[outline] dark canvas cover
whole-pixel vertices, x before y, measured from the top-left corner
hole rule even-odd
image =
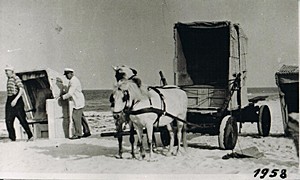
[[[276,83],[279,89],[280,93],[280,95],[284,98],[284,102],[283,102],[282,106],[287,105],[288,113],[295,112],[299,112],[299,70],[298,66],[287,65],[283,65],[278,72],[275,73]]]
[[[177,85],[208,85],[224,87],[228,86],[230,77],[236,73],[241,72],[246,72],[246,50],[247,38],[238,24],[233,24],[228,21],[222,21],[218,22],[210,22],[176,23],[174,27],[174,35],[176,47],[175,57]]]
[[[244,107],[249,103],[247,95],[246,79],[247,71],[246,66],[247,44],[247,38],[239,24],[228,21],[214,21],[210,22],[204,21],[197,21],[199,22],[185,23],[179,22],[174,25],[175,55],[174,62],[174,83],[186,89],[187,91],[192,91],[197,90],[198,96],[195,96],[196,102],[194,103],[193,97],[189,96],[190,103],[202,107],[205,103],[198,101],[202,97],[200,92],[211,89],[213,93],[222,91],[223,93],[222,97],[218,96],[220,102],[229,96],[228,94],[232,87],[232,83],[237,76],[235,75],[240,74],[241,98],[241,106]],[[236,91],[230,98],[231,102],[228,109],[238,109],[238,96]],[[210,93],[202,98],[205,100],[211,99]],[[188,90],[188,88],[193,88]]]

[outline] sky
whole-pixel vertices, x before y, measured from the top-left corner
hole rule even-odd
[[[9,64],[15,67],[16,71],[26,71],[49,68],[62,73],[65,66],[75,69],[75,74],[81,81],[83,89],[111,89],[115,81],[114,72],[111,66],[122,65],[127,65],[136,69],[144,84],[156,85],[160,83],[159,70],[163,71],[169,84],[174,83],[173,74],[173,63],[175,52],[175,46],[173,36],[173,27],[176,22],[215,21],[221,21],[226,20],[240,24],[248,38],[247,75],[247,87],[275,87],[275,73],[283,64],[298,65],[299,58],[298,54],[299,48],[298,4],[297,0],[191,0],[187,1],[177,0],[83,0],[20,0],[16,1],[6,0],[0,0],[0,91],[6,90],[6,77],[4,71],[5,66]]]

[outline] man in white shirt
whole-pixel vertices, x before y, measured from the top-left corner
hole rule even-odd
[[[85,105],[85,100],[82,90],[81,84],[79,80],[75,75],[74,77],[74,70],[69,68],[65,68],[64,70],[64,74],[69,81],[68,90],[68,92],[60,97],[63,99],[70,99],[73,103],[73,111],[72,116],[74,124],[75,132],[73,136],[69,139],[79,139],[83,136],[84,138],[88,136],[84,134],[85,135],[82,135],[82,129],[81,127],[82,123],[83,109]]]

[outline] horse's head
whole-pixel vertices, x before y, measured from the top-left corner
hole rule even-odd
[[[137,71],[134,69],[124,65],[120,66],[113,66],[113,70],[114,69],[116,73],[115,75],[117,82],[121,80],[129,80],[133,78],[133,77],[137,75]]]
[[[131,100],[127,86],[127,84],[124,84],[121,80],[116,86],[113,91],[113,92],[110,97],[111,106],[111,110],[113,114],[114,119],[119,119],[124,116],[124,113],[130,109],[132,104]]]
[[[149,99],[150,95],[148,91],[144,86],[140,87],[132,80],[120,80],[116,85],[113,91],[112,99],[114,100],[114,106],[112,109],[113,114],[116,116],[120,114],[120,112],[127,112],[132,109],[135,104],[140,101],[145,99]]]
[[[125,123],[128,123],[128,115],[126,115],[123,111],[119,113],[113,113],[113,117],[115,121],[116,131],[119,132],[123,131],[123,129],[125,125]],[[109,100],[111,104],[111,111],[114,112],[115,102],[114,96],[113,92],[110,96]]]

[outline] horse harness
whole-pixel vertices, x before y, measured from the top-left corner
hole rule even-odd
[[[133,106],[138,102],[133,102],[130,108],[129,109],[124,111],[124,114],[125,112],[126,116],[133,115],[137,115],[145,113],[156,113],[157,115],[157,117],[154,123],[153,123],[154,125],[157,121],[157,128],[159,125],[159,121],[162,116],[167,116],[180,121],[184,122],[185,121],[171,114],[166,111],[166,106],[164,98],[164,95],[159,91],[158,87],[154,87],[150,86],[152,87],[148,87],[148,90],[152,90],[156,92],[159,96],[161,100],[161,109],[152,107],[152,103],[151,98],[149,98],[149,102],[151,106],[151,107],[141,109],[133,111]],[[128,92],[124,92],[124,99],[129,99],[129,94]],[[173,87],[168,87],[171,88],[175,88]],[[165,88],[166,90],[166,87]]]
[[[157,114],[157,118],[153,124],[154,124],[157,122],[158,122],[157,127],[159,126],[159,121],[160,117],[164,115],[181,122],[186,124],[189,125],[201,128],[203,128],[203,126],[190,122],[188,122],[178,117],[173,115],[166,111],[166,107],[164,99],[164,95],[157,89],[161,87],[148,87],[148,90],[152,89],[153,90],[157,93],[159,94],[162,104],[162,108],[160,109],[152,107],[152,102],[150,98],[149,99],[149,100],[151,107],[141,109],[133,111],[133,109],[132,111],[134,105],[140,101],[134,102],[133,100],[132,103],[131,107],[127,108],[126,107],[123,111],[125,114],[127,120],[129,120],[129,115],[137,115],[145,113],[155,113]],[[129,98],[129,93],[127,89],[124,93],[123,101],[126,101],[125,108]],[[176,87],[164,87],[164,89],[169,89],[174,88]]]

